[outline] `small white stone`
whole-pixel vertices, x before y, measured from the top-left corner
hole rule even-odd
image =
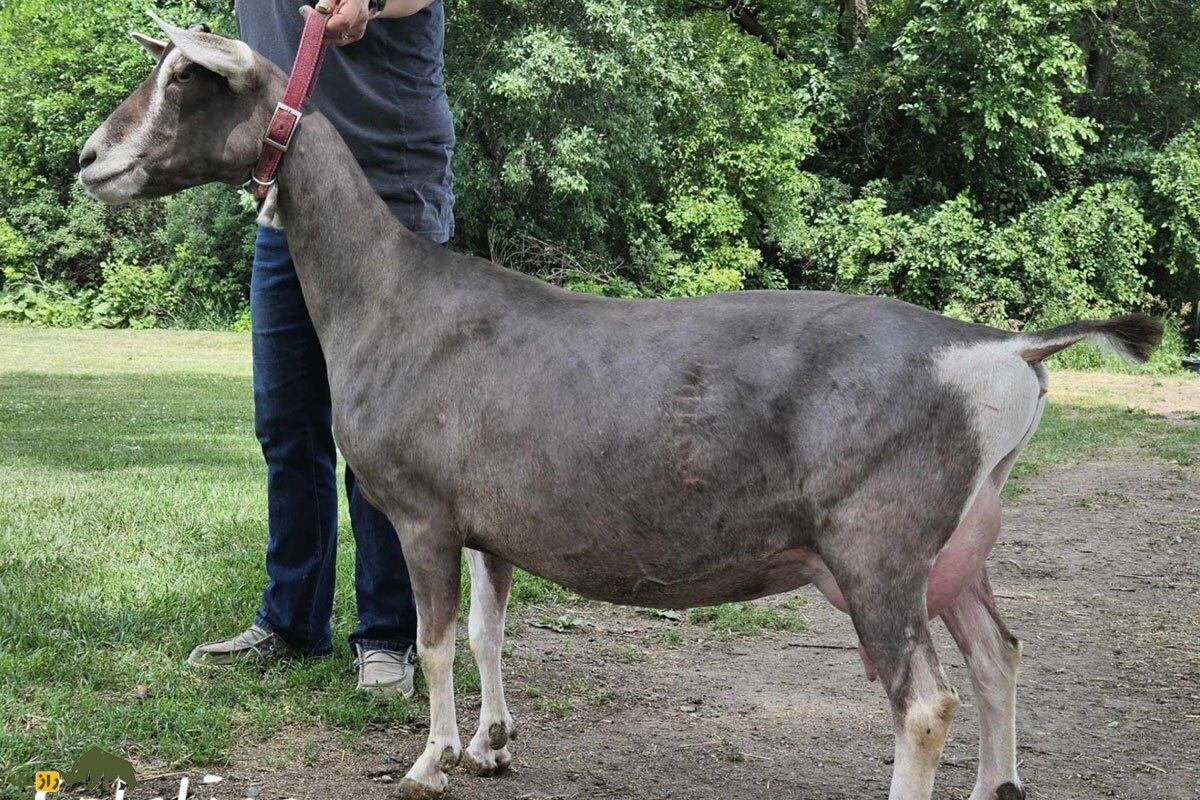
[[[218,784],[223,781],[223,777],[212,774],[205,774],[202,779],[202,783],[206,785],[213,785]]]

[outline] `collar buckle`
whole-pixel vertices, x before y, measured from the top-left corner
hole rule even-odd
[[[283,153],[287,153],[304,117],[302,112],[282,102],[278,102],[273,120],[281,113],[292,116],[294,120],[285,140],[281,142],[271,137],[271,130],[275,125],[270,125],[263,139],[264,145],[269,146]]]

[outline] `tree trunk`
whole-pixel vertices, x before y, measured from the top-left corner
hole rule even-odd
[[[839,17],[838,33],[840,45],[844,51],[852,50],[859,46],[870,21],[869,0],[841,0],[841,6]]]
[[[756,11],[751,5],[749,0],[727,0],[728,12],[730,20],[739,26],[744,33],[759,39],[771,48],[775,56],[783,60],[788,60],[792,57],[789,52],[761,23],[757,18]]]
[[[1086,82],[1092,94],[1097,101],[1102,100],[1107,94],[1113,66],[1113,46],[1110,39],[1111,29],[1117,22],[1118,8],[1094,12],[1098,24],[1092,29],[1088,46],[1084,49],[1085,55]]]

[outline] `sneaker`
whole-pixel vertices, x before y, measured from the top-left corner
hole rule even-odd
[[[253,625],[245,631],[229,639],[201,644],[193,649],[188,658],[190,664],[208,667],[221,667],[244,661],[273,661],[297,655],[296,651],[280,639],[278,635],[256,625]]]
[[[417,660],[415,647],[410,646],[398,651],[366,648],[361,645],[356,645],[357,658],[353,661],[358,673],[358,690],[379,694],[397,693],[406,698],[411,698],[415,694],[414,679]]]

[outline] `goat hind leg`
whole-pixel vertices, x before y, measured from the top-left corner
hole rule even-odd
[[[861,550],[849,559],[827,558],[840,585],[847,587],[846,598],[860,641],[876,670],[890,702],[895,726],[895,757],[889,800],[929,800],[941,753],[959,702],[956,692],[945,680],[929,630],[925,600],[925,578],[920,567],[929,562],[914,558],[910,567],[892,560],[863,559]]]
[[[457,615],[460,590],[460,547],[434,545],[435,531],[407,531],[396,525],[400,532],[412,580],[418,615],[417,649],[429,690],[430,730],[426,747],[400,784],[400,796],[406,800],[427,800],[438,797],[444,792],[448,782],[446,772],[460,761],[462,747],[456,720],[453,683],[453,670]]]
[[[923,597],[919,595],[902,630],[885,623],[886,631],[870,623],[863,627],[869,631],[866,648],[887,691],[896,727],[893,776],[889,796],[890,800],[927,800],[931,797],[937,768],[953,717],[960,703],[956,692],[946,681],[939,663],[924,614]]]
[[[515,723],[507,707],[502,681],[501,652],[504,637],[506,608],[511,583],[512,565],[500,558],[468,549],[467,554],[471,580],[471,602],[469,620],[469,640],[480,674],[482,695],[479,727],[463,755],[462,763],[469,772],[483,776],[498,774],[506,770],[511,760],[507,745],[510,738],[515,738]]]
[[[1012,635],[999,615],[985,570],[943,613],[942,617],[967,662],[979,711],[980,739],[977,782],[969,800],[1023,800],[1025,793],[1017,774],[1015,719],[1016,678],[1021,655],[1020,642]]]

